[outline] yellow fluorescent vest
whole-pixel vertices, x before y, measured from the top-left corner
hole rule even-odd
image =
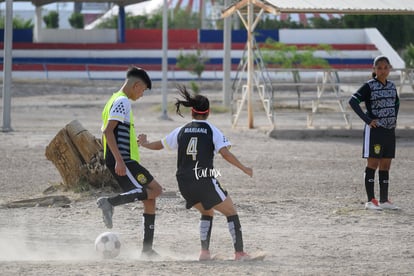
[[[132,110],[130,110],[130,158],[138,162],[140,158],[138,145],[135,132],[134,126],[133,115]],[[127,97],[127,95],[122,91],[120,91],[113,94],[106,104],[102,112],[102,120],[103,124],[102,125],[101,130],[104,131],[108,123],[110,110],[113,104],[113,103],[118,97],[123,96]],[[104,134],[102,137],[104,153],[104,159],[106,156],[106,138]]]

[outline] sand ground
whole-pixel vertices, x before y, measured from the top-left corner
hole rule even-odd
[[[72,201],[69,207],[0,208],[0,275],[7,275],[412,275],[414,266],[414,140],[409,131],[398,137],[397,152],[390,174],[390,196],[402,209],[398,211],[385,211],[377,212],[364,210],[365,193],[363,183],[364,161],[361,157],[361,136],[355,135],[301,137],[284,135],[276,139],[270,137],[266,127],[247,128],[242,125],[232,129],[229,113],[211,115],[210,120],[224,132],[233,144],[232,150],[242,162],[253,167],[255,176],[249,180],[242,172],[225,162],[219,155],[216,159],[216,167],[221,173],[219,180],[229,191],[238,209],[243,229],[245,248],[247,252],[267,252],[266,260],[258,262],[236,262],[228,260],[201,263],[197,261],[199,250],[198,225],[199,216],[197,212],[185,209],[183,200],[178,196],[175,178],[175,152],[141,150],[142,164],[148,168],[164,188],[165,192],[158,202],[154,248],[163,256],[159,261],[145,261],[140,259],[142,233],[141,224],[142,205],[138,203],[117,207],[115,211],[113,231],[121,235],[122,253],[114,260],[102,260],[95,253],[93,244],[96,237],[106,230],[101,220],[100,210],[96,208],[95,201],[103,191],[92,191],[81,194],[59,191],[55,193],[68,196]],[[61,128],[74,119],[79,120],[93,135],[100,136],[100,112],[108,96],[121,86],[121,82],[72,82],[34,81],[13,83],[12,132],[0,132],[0,205],[16,200],[40,197],[49,186],[59,183],[62,179],[53,164],[45,158],[45,148]],[[183,119],[170,112],[170,120],[160,120],[161,111],[154,109],[162,101],[156,87],[155,93],[146,95],[134,105],[137,133],[147,133],[149,140],[159,139],[175,127],[190,119],[188,115]],[[217,213],[212,234],[211,250],[231,258],[233,250],[225,219]],[[412,125],[414,114],[413,107],[404,102],[401,115],[405,125]],[[296,123],[287,116],[283,121],[285,129]],[[167,99],[173,102],[175,95],[172,89]],[[219,94],[209,91],[208,96],[219,98]],[[354,129],[362,129],[356,119]],[[257,118],[257,125],[264,122]]]

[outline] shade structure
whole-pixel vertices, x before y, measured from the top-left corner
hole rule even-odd
[[[239,10],[247,11],[247,5],[250,3],[254,5],[255,10],[262,9],[266,12],[277,14],[284,13],[328,13],[351,14],[414,14],[414,0],[343,0],[319,0],[315,1],[305,0],[244,0],[240,1],[237,1],[225,9],[222,14],[224,18]]]

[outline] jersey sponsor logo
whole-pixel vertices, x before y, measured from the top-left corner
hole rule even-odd
[[[380,155],[381,149],[381,145],[379,144],[375,144],[374,147],[374,153],[378,155],[379,153]]]
[[[145,184],[147,183],[147,179],[145,175],[141,173],[142,174],[138,174],[136,178],[139,183],[141,184]]]
[[[214,169],[204,168],[198,167],[198,161],[197,161],[194,168],[195,177],[198,181],[201,178],[211,178],[211,177],[215,178],[222,175],[221,174],[220,171],[213,168]]]

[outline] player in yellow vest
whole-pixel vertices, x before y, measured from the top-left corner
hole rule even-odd
[[[125,82],[119,91],[113,94],[104,107],[102,114],[102,125],[104,154],[106,165],[118,182],[123,192],[112,197],[102,197],[97,200],[98,207],[102,210],[104,223],[107,228],[112,228],[112,218],[115,206],[137,201],[142,201],[144,206],[143,221],[144,233],[142,255],[147,258],[156,256],[157,254],[152,248],[154,232],[154,227],[156,204],[155,198],[159,196],[162,192],[162,188],[149,171],[139,164],[139,150],[134,128],[133,115],[131,107],[131,100],[135,101],[141,97],[146,89],[151,89],[152,83],[146,71],[137,67],[132,67],[127,72]]]

